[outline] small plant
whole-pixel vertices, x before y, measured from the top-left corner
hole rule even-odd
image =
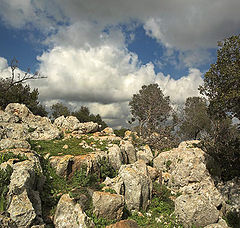
[[[113,194],[117,194],[117,193],[114,189],[110,188],[107,188],[103,191]]]
[[[31,133],[35,131],[35,128],[29,127],[28,130],[29,133]]]
[[[171,164],[173,163],[171,162],[173,161],[169,160],[166,162],[166,166],[168,170],[169,169]]]
[[[104,157],[100,160],[99,159],[98,165],[99,163],[100,173],[100,178],[101,180],[105,180],[106,177],[114,178],[117,174],[117,172],[111,165],[108,159]]]

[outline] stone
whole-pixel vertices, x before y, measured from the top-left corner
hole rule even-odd
[[[108,149],[108,155],[109,161],[114,169],[118,171],[121,166],[123,162],[123,158],[122,153],[119,146],[115,144],[113,146]]]
[[[50,165],[54,168],[56,172],[59,176],[67,178],[72,172],[72,167],[74,159],[74,156],[70,155],[66,155],[64,156],[53,156],[49,158]]]
[[[229,228],[229,227],[224,219],[220,218],[218,222],[217,223],[208,225],[203,228]]]
[[[124,184],[122,178],[119,176],[117,176],[113,178],[106,177],[105,181],[102,183],[106,186],[102,189],[104,190],[110,188],[116,191],[117,195],[118,194],[124,195]]]
[[[66,143],[63,147],[63,149],[68,149],[69,147]]]
[[[195,195],[182,195],[175,199],[175,213],[179,220],[186,228],[194,226],[198,227],[202,227],[215,223],[217,223],[219,216],[219,212],[215,206],[213,206],[205,196],[201,195],[193,194]]]
[[[20,148],[29,149],[31,148],[30,144],[26,141],[22,140],[18,140],[10,139],[6,138],[8,139],[4,139],[0,140],[0,150],[1,150],[9,148],[9,149],[14,148]]]
[[[108,228],[139,228],[138,224],[133,220],[122,220],[114,224],[112,224],[108,226],[105,227]]]
[[[123,151],[124,163],[131,163],[129,164],[136,162],[137,160],[136,152],[134,147],[132,143],[130,141],[126,141],[122,140],[120,143],[120,149]]]
[[[106,135],[114,135],[114,130],[112,128],[108,127],[107,127],[100,132]]]
[[[147,166],[147,171],[152,181],[154,181],[158,178],[160,177],[160,173],[157,169],[150,166]]]
[[[78,228],[80,227],[85,228],[94,227],[94,223],[90,220],[82,209],[81,206],[72,199],[70,197],[68,194],[63,194],[65,195],[62,195],[58,203],[55,214],[54,219],[54,224],[56,228],[61,228],[65,227],[72,228]]]
[[[115,220],[120,220],[122,216],[123,212],[124,204],[124,197],[120,195],[116,194],[112,194],[108,192],[101,192],[95,191],[97,192],[94,192],[92,197],[93,205],[94,210],[93,211],[96,215],[98,217],[102,217],[106,219]]]
[[[151,163],[153,159],[153,155],[151,150],[149,146],[147,145],[143,146],[142,146],[140,151],[137,152],[137,160],[144,160],[146,164],[147,163]]]
[[[87,122],[83,123],[80,123],[79,126],[79,130],[84,133],[92,133],[97,131],[99,127],[97,123],[91,122]]]
[[[32,112],[23,104],[15,103],[10,103],[10,105],[9,103],[5,109],[5,112],[11,115],[16,116],[21,120],[23,120],[30,116],[33,116]]]
[[[3,228],[18,228],[16,224],[9,216],[9,213],[7,217],[7,215],[4,215],[7,213],[3,213],[1,214],[0,215],[0,227]]]
[[[140,160],[140,161],[137,162],[133,164],[127,165],[122,165],[119,171],[119,175],[122,179],[125,187],[124,198],[125,196],[125,202],[129,210],[138,210],[142,209],[145,210],[148,206],[150,202],[152,195],[152,182],[149,176],[148,175],[146,164]]]

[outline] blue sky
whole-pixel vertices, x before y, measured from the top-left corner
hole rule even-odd
[[[209,1],[171,0],[167,1],[149,0],[147,5],[145,0],[119,0],[121,1],[97,0],[68,0],[30,0],[0,0],[0,66],[1,76],[5,77],[10,73],[7,65],[14,56],[18,59],[21,71],[26,71],[28,67],[33,71],[37,70],[48,78],[47,79],[31,82],[31,86],[39,89],[41,102],[47,107],[59,101],[74,109],[82,105],[88,106],[92,112],[99,113],[110,125],[115,127],[125,125],[130,116],[128,103],[134,93],[138,92],[142,85],[152,83],[158,83],[164,93],[169,96],[174,104],[183,104],[187,96],[199,96],[198,87],[203,81],[204,74],[216,59],[216,46],[218,41],[240,32],[240,16],[239,12],[240,0],[215,0]]]

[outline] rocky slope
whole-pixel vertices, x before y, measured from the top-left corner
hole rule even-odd
[[[0,201],[0,227],[113,227],[138,227],[142,226],[153,227],[215,227],[224,228],[228,226],[223,218],[227,212],[233,211],[239,214],[240,204],[240,181],[236,178],[228,183],[216,182],[207,170],[212,169],[218,171],[213,159],[200,149],[196,147],[197,141],[182,142],[178,147],[166,152],[154,153],[148,145],[141,145],[132,132],[126,132],[125,139],[115,136],[111,127],[99,132],[97,123],[81,123],[74,117],[59,117],[53,123],[46,117],[35,116],[22,104],[9,104],[5,110],[0,112],[0,176],[1,180],[0,189],[2,193]]]

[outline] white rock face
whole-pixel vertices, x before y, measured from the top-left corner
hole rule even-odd
[[[70,198],[68,194],[64,194],[60,199],[58,203],[54,218],[54,224],[56,228],[61,228],[65,227],[72,228],[80,228],[78,227],[85,228],[94,227],[93,223],[87,216],[83,211],[79,203],[74,202],[74,200]]]
[[[0,139],[4,139],[25,140],[29,138],[35,140],[47,140],[54,139],[59,137],[61,132],[56,126],[52,125],[50,119],[46,117],[42,117],[33,115],[32,113],[25,105],[16,103],[11,103],[6,107],[5,112],[1,111],[0,114]]]
[[[136,152],[135,148],[131,142],[130,141],[126,141],[122,140],[120,143],[120,148],[123,153],[123,157],[124,161],[125,164],[130,163],[130,164],[136,162],[137,160]]]
[[[182,195],[177,198],[175,202],[175,213],[179,218],[179,220],[183,223],[184,227],[189,228],[191,228],[193,224],[197,227],[203,227],[207,225],[212,224],[217,222],[219,217],[219,212],[216,207],[212,205],[206,197],[202,195],[192,194],[194,195]]]
[[[140,151],[137,152],[137,160],[143,160],[146,162],[144,163],[148,163],[152,162],[153,158],[153,155],[151,150],[149,146],[147,145],[143,146],[142,146]]]
[[[26,141],[22,140],[18,140],[10,139],[6,138],[8,139],[4,139],[0,140],[0,150],[6,149],[9,148],[18,148],[29,149],[31,148],[30,144]]]
[[[109,162],[110,162],[112,166],[115,170],[119,170],[119,169],[123,163],[123,157],[120,147],[118,145],[114,144],[113,146],[109,148],[108,153]]]
[[[206,226],[216,222],[223,211],[225,207],[225,202],[220,192],[215,186],[214,182],[207,168],[207,163],[212,165],[212,168],[219,168],[214,166],[214,162],[212,158],[199,148],[193,146],[199,142],[195,140],[196,141],[189,141],[181,143],[178,148],[175,148],[169,151],[160,153],[157,158],[154,159],[154,167],[158,169],[162,174],[162,183],[172,188],[181,192],[182,196],[176,199],[175,211],[180,220],[188,227],[201,224],[201,226]],[[204,208],[203,204],[206,204],[206,208]]]
[[[135,164],[126,165],[122,165],[119,171],[119,176],[121,177],[125,187],[125,191],[124,194],[125,198],[125,202],[129,210],[134,210],[132,209],[140,210],[141,208],[145,210],[148,206],[150,202],[152,195],[152,182],[150,177],[149,177],[146,164],[141,159],[140,161],[133,163]]]

